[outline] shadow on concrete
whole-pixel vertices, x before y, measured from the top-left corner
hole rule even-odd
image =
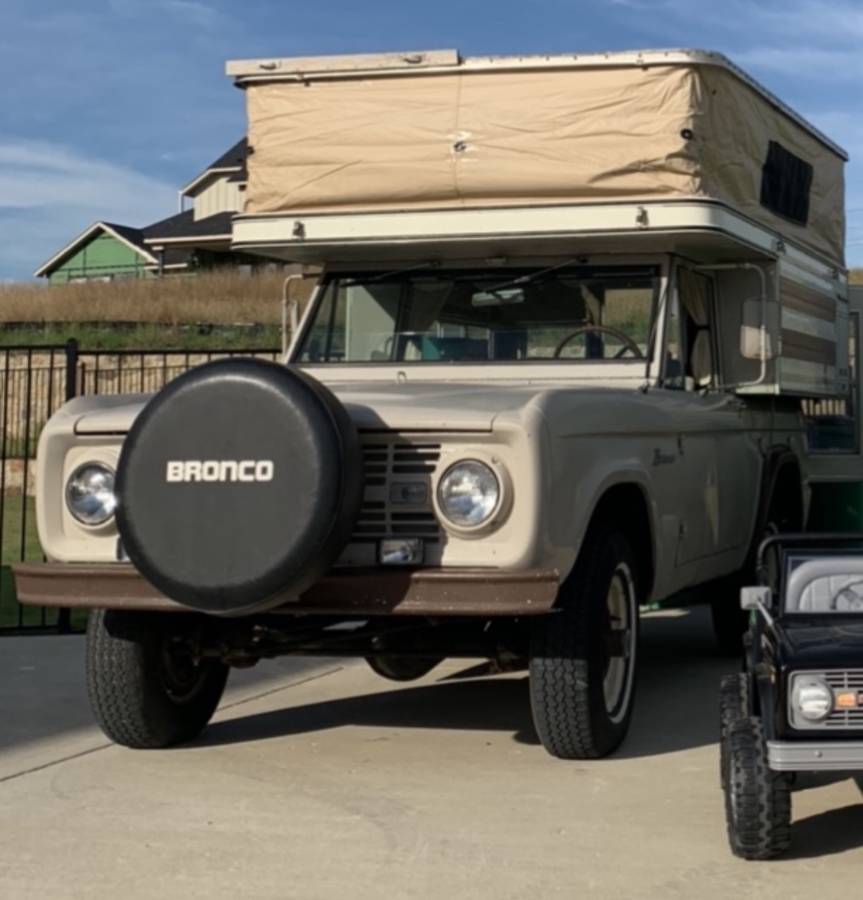
[[[349,725],[408,728],[471,729],[511,732],[515,740],[528,744],[538,743],[531,721],[527,676],[488,676],[488,667],[480,664],[431,683],[426,681],[417,685],[255,714],[211,724],[196,746],[226,744],[314,732]],[[708,616],[701,609],[645,618],[642,631],[641,666],[635,717],[627,741],[616,755],[620,758],[634,758],[673,752],[714,743],[718,737],[717,693],[720,675],[735,668],[734,662],[716,655]]]
[[[829,810],[792,823],[792,844],[789,852],[782,857],[780,861],[816,858],[837,854],[863,846],[863,802]]]
[[[0,638],[0,753],[34,742],[58,738],[67,733],[97,728],[87,698],[84,670],[84,637],[80,635],[66,636],[20,636]],[[232,672],[224,700],[226,704],[291,679],[300,678],[322,668],[343,665],[344,661],[294,657],[276,660],[252,669]]]

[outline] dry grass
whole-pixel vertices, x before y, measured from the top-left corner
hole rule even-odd
[[[0,322],[56,323],[69,322],[135,322],[174,325],[188,323],[233,324],[279,323],[281,314],[280,302],[285,275],[281,272],[269,272],[245,276],[233,271],[220,271],[189,277],[176,276],[159,279],[134,279],[108,283],[88,283],[48,286],[41,284],[0,284]],[[315,279],[308,278],[291,284],[292,294],[303,300],[309,295]]]
[[[280,304],[284,273],[272,272],[244,276],[234,271],[221,271],[188,277],[130,280],[108,283],[71,284],[49,287],[43,284],[0,284],[0,323],[18,323],[133,322],[172,325],[204,323],[211,324],[278,324],[281,314]],[[291,294],[302,302],[308,298],[314,283],[314,276],[291,284]],[[851,270],[851,282],[863,284],[863,268]]]

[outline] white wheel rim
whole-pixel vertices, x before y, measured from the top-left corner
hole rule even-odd
[[[634,583],[631,571],[626,563],[621,562],[616,567],[609,585],[606,601],[609,619],[609,645],[620,645],[622,654],[611,655],[615,650],[609,650],[606,669],[603,679],[603,693],[606,710],[612,723],[618,724],[627,714],[635,669],[636,635],[635,619],[637,612]]]

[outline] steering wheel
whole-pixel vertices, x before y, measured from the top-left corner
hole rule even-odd
[[[860,590],[863,585],[863,579],[858,579],[847,583],[834,593],[830,599],[829,607],[830,611],[839,611],[839,602],[844,599],[847,605],[844,611],[858,612],[863,610],[863,599],[860,594]]]
[[[562,351],[572,340],[583,333],[605,333],[614,337],[624,345],[612,358],[619,359],[628,349],[636,360],[646,358],[634,340],[620,330],[604,325],[586,324],[574,330],[560,341],[553,354],[553,358],[559,358]]]

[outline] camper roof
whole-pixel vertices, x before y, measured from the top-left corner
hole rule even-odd
[[[403,76],[414,73],[428,76],[435,73],[470,72],[617,68],[624,67],[647,68],[655,66],[684,65],[715,66],[729,71],[844,160],[848,160],[847,152],[756,80],[719,52],[698,49],[662,49],[578,54],[462,57],[457,49],[443,49],[371,54],[273,58],[227,61],[226,72],[238,86],[264,81],[311,81],[316,80]]]

